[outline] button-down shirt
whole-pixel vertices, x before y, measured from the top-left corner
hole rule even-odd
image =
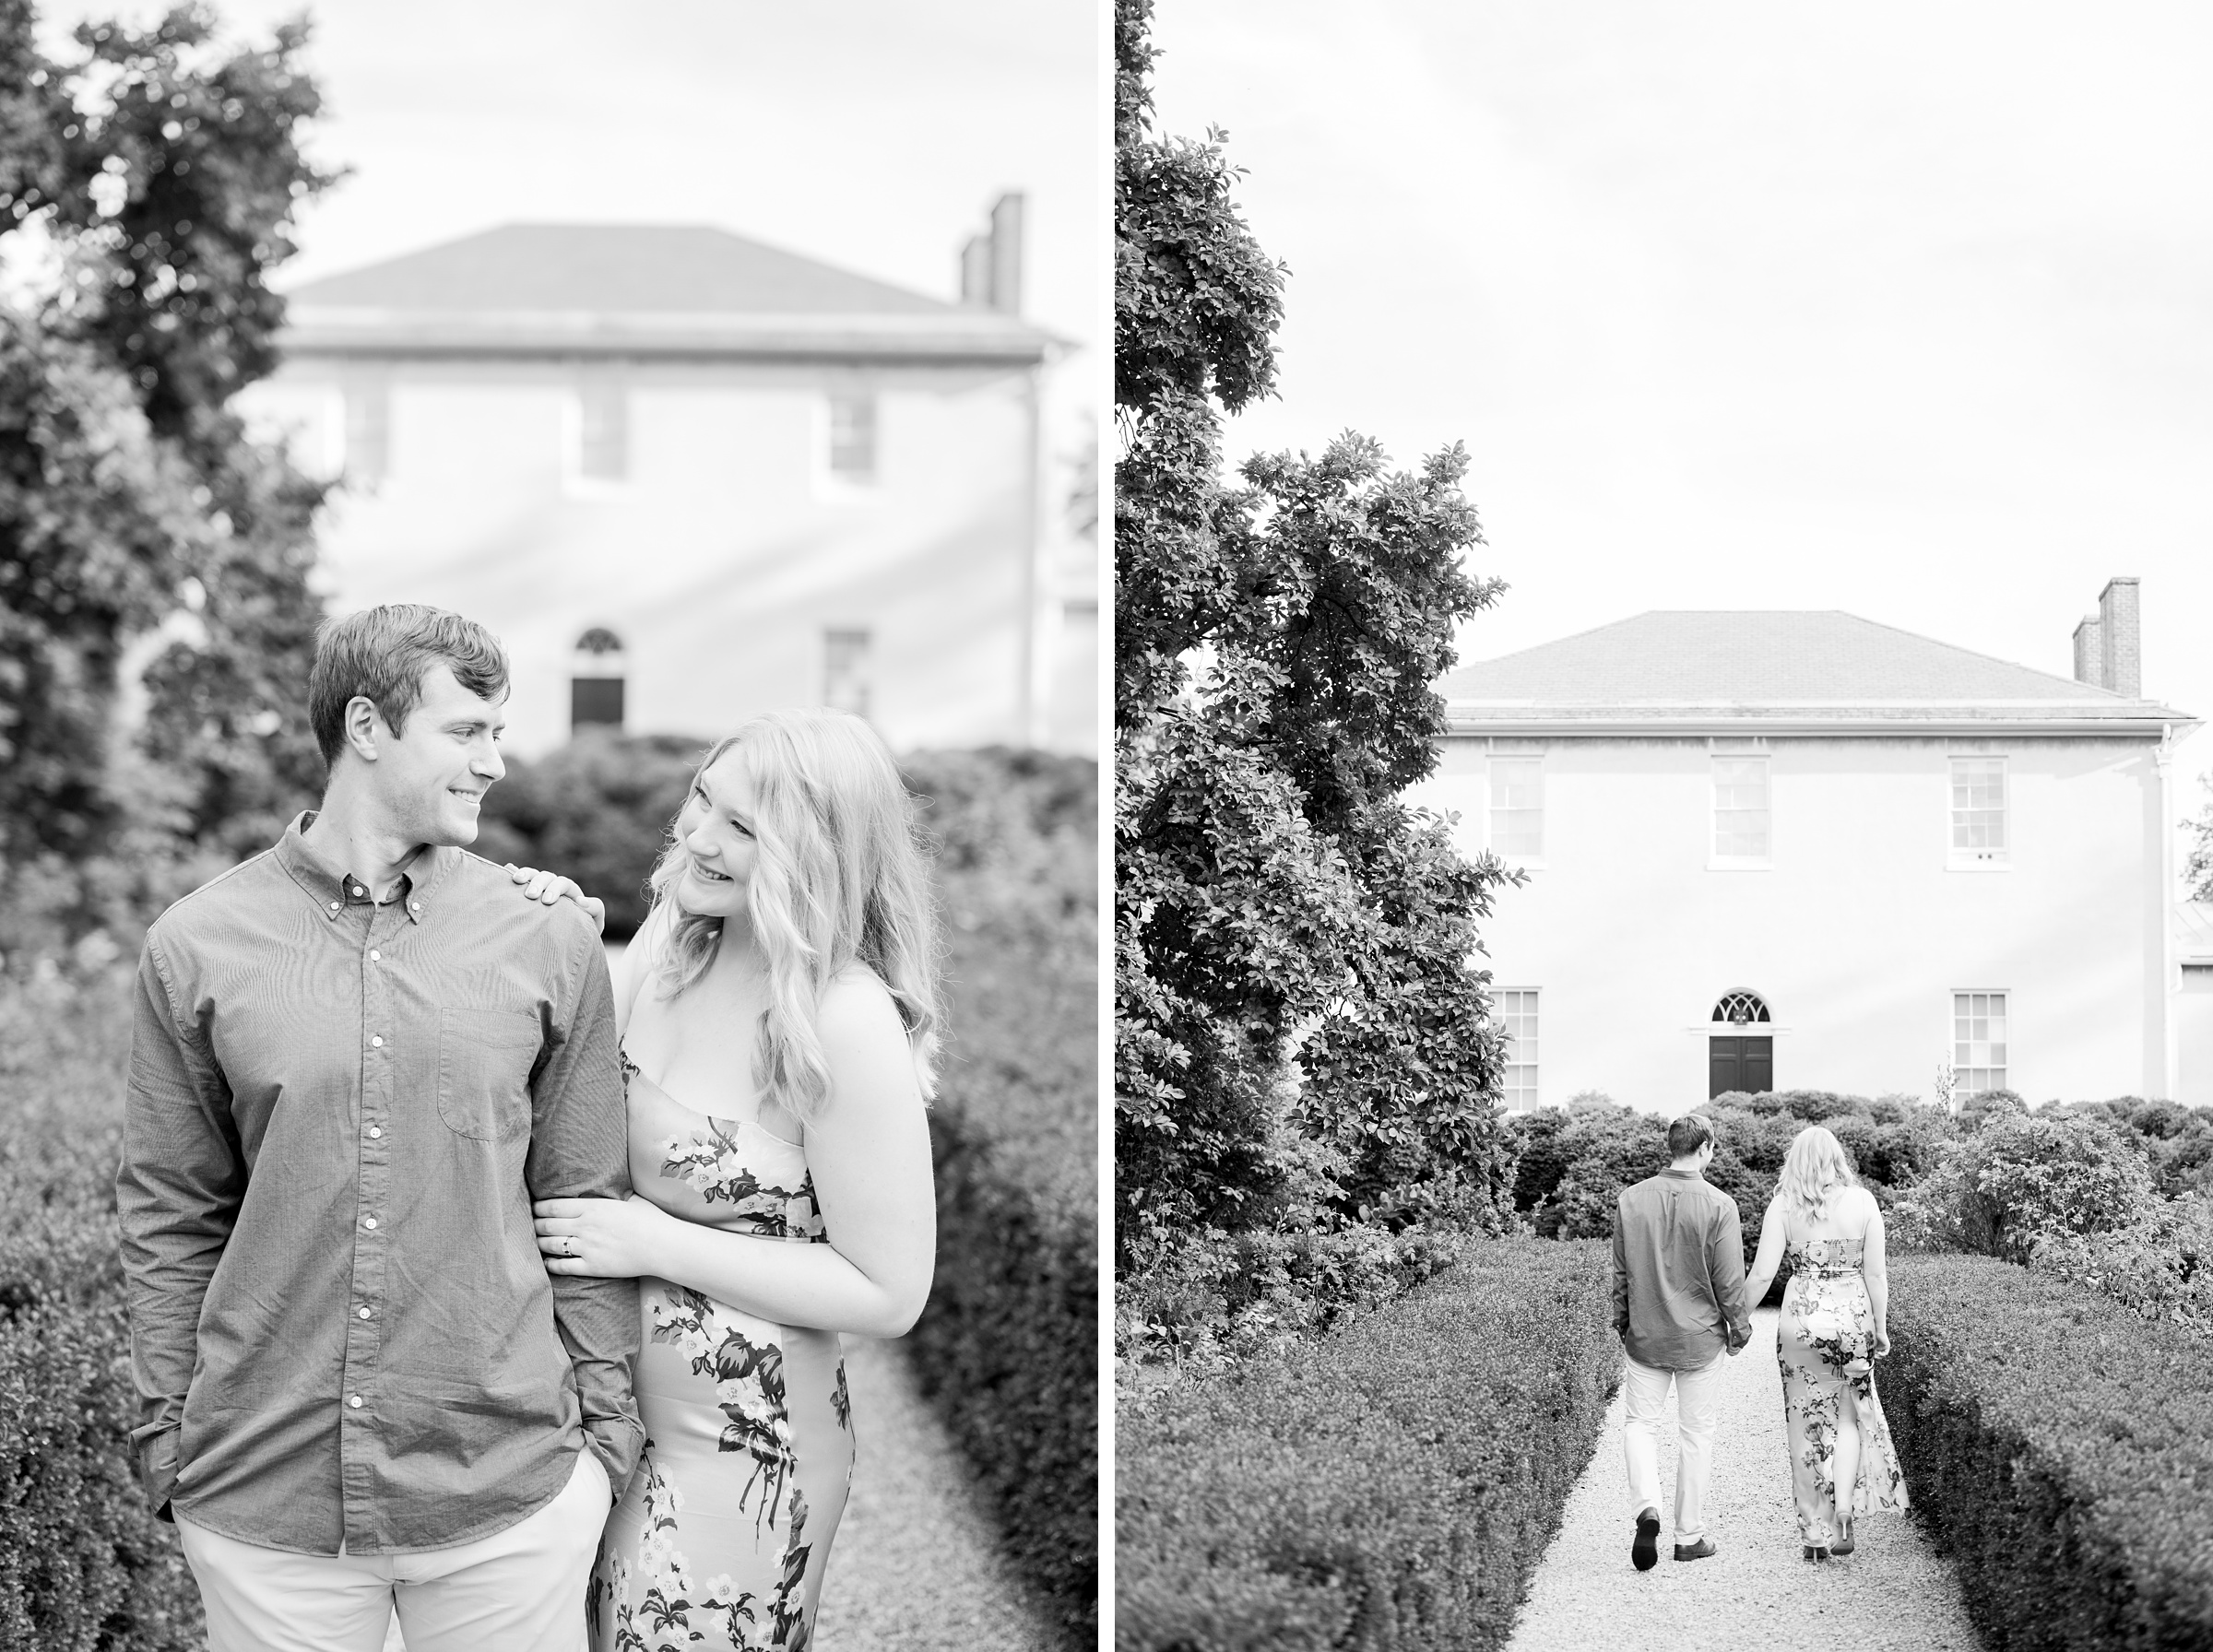
[[[302,841],[304,813],[276,845],[185,897],[151,926],[139,966],[119,1201],[131,1313],[140,1475],[156,1509],[254,1544],[307,1553],[401,1552],[460,1544],[512,1526],[561,1493],[581,1448],[596,1450],[618,1490],[627,1482],[644,1438],[630,1382],[640,1333],[635,1280],[548,1275],[534,1238],[533,1199],[630,1193],[622,1085],[605,953],[581,909],[524,901],[503,870],[452,846],[422,849],[383,904],[363,879],[333,876]]]
[[[1692,1170],[1671,1169],[1624,1189],[1618,1198],[1613,1245],[1612,1285],[1614,1323],[1630,1358],[1648,1367],[1678,1371],[1701,1369],[1728,1349],[1742,1348],[1750,1337],[1739,1213],[1734,1199]]]

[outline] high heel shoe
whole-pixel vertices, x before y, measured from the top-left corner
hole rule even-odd
[[[1804,1558],[1808,1561],[1825,1561],[1829,1558],[1831,1552],[1828,1546],[1815,1545],[1805,1545],[1804,1549]]]
[[[1852,1530],[1852,1522],[1848,1518],[1840,1523],[1840,1536],[1830,1544],[1830,1552],[1837,1556],[1847,1556],[1854,1552],[1855,1543]]]

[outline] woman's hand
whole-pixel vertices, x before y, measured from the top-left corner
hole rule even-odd
[[[1890,1343],[1886,1328],[1877,1327],[1874,1335],[1873,1353],[1875,1357],[1879,1358],[1887,1356],[1890,1351]]]
[[[538,901],[549,906],[564,898],[576,902],[594,921],[596,927],[604,933],[605,905],[598,898],[587,896],[573,879],[560,875],[507,863],[505,867],[514,882],[524,885],[525,899]]]
[[[538,1201],[533,1206],[538,1244],[550,1273],[600,1278],[630,1278],[655,1273],[653,1241],[657,1225],[670,1219],[641,1196],[633,1193],[624,1199],[601,1198],[559,1198]]]

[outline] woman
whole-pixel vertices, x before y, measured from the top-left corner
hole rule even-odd
[[[837,1333],[895,1337],[913,1324],[927,1295],[935,1257],[931,1162],[924,1115],[939,1028],[933,921],[909,796],[884,746],[861,719],[831,711],[785,711],[760,715],[715,746],[700,766],[651,882],[653,903],[615,983],[628,1091],[633,1194],[629,1200],[550,1199],[535,1206],[540,1247],[552,1272],[640,1278],[644,1334],[635,1386],[648,1440],[639,1469],[611,1516],[586,1595],[593,1652],[629,1647],[803,1649],[811,1636],[828,1551],[846,1500],[854,1445]]]
[[[1788,1151],[1776,1195],[1766,1210],[1757,1253],[1746,1288],[1747,1303],[1760,1303],[1787,1255],[1794,1272],[1784,1295],[1778,1337],[1796,1515],[1807,1561],[1852,1553],[1852,1521],[1860,1514],[1907,1507],[1907,1495],[1874,1386],[1871,1359],[1888,1354],[1886,1250],[1881,1215],[1873,1195],[1858,1184],[1840,1143],[1829,1130],[1816,1124],[1799,1132]]]

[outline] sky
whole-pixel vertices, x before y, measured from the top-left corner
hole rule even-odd
[[[326,111],[309,152],[353,173],[302,215],[299,255],[272,279],[281,289],[510,221],[707,223],[949,301],[957,296],[958,250],[1004,189],[1027,195],[1026,315],[1088,350],[1060,372],[1054,399],[1064,422],[1092,402],[1106,275],[1098,110],[1099,34],[1092,0],[946,0],[925,8],[882,0],[791,6],[747,0],[650,0],[618,6],[571,0],[468,0],[463,5],[396,0],[213,0],[228,35],[264,41],[278,22],[306,13],[316,30],[306,60],[324,89]],[[46,3],[39,8],[50,30],[115,14],[143,23],[167,5]]]
[[[1470,563],[1510,588],[1462,633],[1462,659],[1489,659],[1653,608],[1835,608],[2068,677],[2072,631],[2112,575],[2142,579],[2145,692],[2213,720],[2213,12],[2182,4],[1781,6],[1715,0],[1695,8],[1536,0],[1470,5],[1371,0],[1355,13],[1308,0],[1160,0],[1154,31],[1159,129],[1190,136],[1225,126],[1245,214],[1266,252],[1289,266],[1278,396],[1232,421],[1226,452],[1319,448],[1347,427],[1378,437],[1400,464],[1462,441],[1487,543]],[[2178,748],[2177,809],[2202,808],[2213,729]]]

